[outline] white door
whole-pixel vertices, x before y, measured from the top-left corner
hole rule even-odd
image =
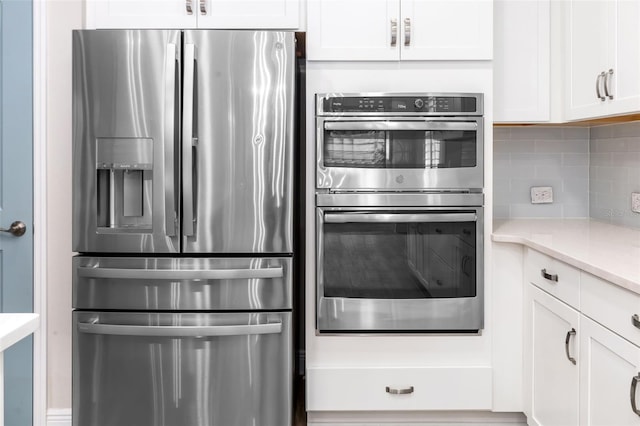
[[[580,426],[621,426],[640,425],[640,416],[632,410],[632,396],[638,391],[635,400],[636,407],[640,409],[640,389],[636,389],[640,384],[635,385],[640,378],[640,348],[634,345],[586,317],[582,316],[580,325],[581,333],[580,339],[581,351],[580,378]]]
[[[580,332],[579,327],[580,316],[577,311],[533,285],[527,284],[525,288],[526,317],[525,327],[525,405],[529,424],[543,426],[578,426],[579,380],[580,347],[577,341]]]
[[[192,0],[198,4],[198,28],[239,29],[297,29],[299,25],[299,0]]]
[[[2,1],[0,11],[1,69],[0,148],[0,227],[6,230],[14,223],[14,230],[20,229],[19,223],[24,224],[26,232],[0,233],[0,303],[2,312],[33,312],[33,250],[32,165],[33,158],[32,145],[33,126],[32,111],[33,52],[32,45],[32,2],[28,0]],[[7,350],[4,356],[4,391],[5,425],[32,425],[33,363],[33,343],[30,337],[19,342]]]
[[[401,0],[401,60],[492,60],[493,46],[493,4],[491,0]]]
[[[606,115],[609,107],[604,91],[603,73],[611,67],[612,50],[615,44],[612,17],[613,2],[606,0],[569,0],[566,5],[567,9],[566,32],[566,47],[568,54],[566,66],[567,78],[567,105],[566,118],[572,120]]]
[[[199,6],[198,0],[87,0],[87,28],[107,29],[111,28],[130,29],[147,29],[196,28],[196,18]]]
[[[399,46],[402,41],[401,34],[401,24],[399,19],[400,5],[400,0],[310,0],[307,5],[307,60],[374,60],[395,61],[399,60]]]
[[[609,84],[613,98],[608,100],[611,105],[611,114],[622,114],[640,111],[640,0],[617,0],[615,4],[615,37],[616,43],[614,51],[615,55],[606,71],[613,70],[609,78]]]

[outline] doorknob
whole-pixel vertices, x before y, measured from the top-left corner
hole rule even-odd
[[[26,225],[21,221],[14,221],[7,230],[7,228],[0,228],[0,232],[6,232],[10,233],[14,236],[19,237],[25,234],[26,230]]]

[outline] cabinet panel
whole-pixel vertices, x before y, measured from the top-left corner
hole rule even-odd
[[[491,410],[492,388],[491,367],[401,367],[365,368],[351,367],[347,368],[331,367],[326,368],[311,367],[307,368],[307,411],[368,411],[439,410]],[[392,394],[393,390],[404,390],[405,394]]]
[[[307,6],[307,60],[399,60],[398,46],[401,41],[399,36],[400,26],[399,18],[400,0],[315,0],[309,2]],[[392,37],[396,37],[395,46]]]
[[[527,371],[526,377],[528,382],[525,394],[527,401],[529,419],[534,425],[561,425],[565,426],[578,425],[579,381],[579,371],[576,363],[580,362],[579,345],[576,341],[580,316],[578,312],[532,285],[526,285],[525,300],[529,322],[525,331],[525,353],[529,359],[525,360]],[[574,358],[573,363],[568,357]]]
[[[525,277],[526,281],[534,284],[554,296],[575,308],[579,308],[580,294],[580,270],[573,267],[546,255],[531,249],[527,249],[526,254]],[[543,269],[546,274],[550,275],[552,279],[543,278]]]
[[[494,6],[494,122],[541,122],[550,120],[550,0],[527,0],[515,2],[511,0],[496,0]]]
[[[194,0],[198,5],[198,11],[203,3],[207,14],[198,13],[198,28],[240,29],[266,29],[270,28],[285,29],[296,29],[299,25],[299,0],[203,0],[202,4],[198,0]]]
[[[143,29],[148,28],[196,28],[197,0],[87,0],[87,28],[100,28],[104,29],[113,28]],[[190,4],[192,14],[187,13]]]
[[[611,426],[640,425],[640,417],[631,410],[630,389],[633,377],[637,375],[640,367],[640,348],[630,343],[582,315],[581,322],[581,353],[580,380],[581,384],[580,397],[580,424],[587,426]],[[636,403],[640,406],[640,396],[636,398]]]
[[[597,116],[606,114],[607,103],[597,97],[596,84],[600,87],[601,96],[605,96],[601,79],[597,77],[608,67],[612,33],[612,27],[609,1],[577,0],[569,0],[567,4],[567,49],[569,53],[567,68],[567,83],[568,93],[567,118],[571,120]]]
[[[492,0],[401,0],[401,60],[488,60],[492,58],[493,48],[492,44],[493,36],[493,13]]]
[[[615,4],[615,39],[616,43],[615,58],[608,66],[614,71],[610,78],[610,83],[613,99],[609,101],[612,114],[623,114],[640,110],[640,2],[629,0],[618,0]]]

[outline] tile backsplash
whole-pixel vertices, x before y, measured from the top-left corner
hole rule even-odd
[[[529,127],[494,127],[494,218],[526,218],[539,217],[572,218],[589,216],[589,128],[569,127],[549,127],[533,126]],[[531,186],[551,186],[553,190],[553,204],[531,204],[530,191]]]
[[[591,127],[590,144],[589,192],[589,211],[592,218],[618,225],[640,228],[640,213],[631,212],[631,192],[640,192],[640,122],[628,123],[595,127]]]

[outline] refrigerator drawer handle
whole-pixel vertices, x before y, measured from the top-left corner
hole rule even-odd
[[[83,333],[105,335],[137,336],[158,337],[199,337],[222,336],[232,336],[266,334],[278,334],[282,332],[282,322],[274,323],[251,325],[206,326],[153,326],[123,325],[88,323],[80,322],[78,325],[78,331]]]
[[[473,131],[477,130],[477,123],[473,122],[439,121],[364,121],[358,122],[330,121],[323,123],[326,130],[354,131],[365,130],[394,130],[398,131],[405,130],[409,131],[414,130],[420,131],[439,130],[462,131],[466,130]]]
[[[207,279],[256,279],[279,278],[283,277],[283,267],[256,269],[224,269],[202,270],[148,269],[150,270],[138,269],[102,268],[80,267],[77,269],[78,277],[92,278],[117,279],[161,279],[165,280],[169,279],[178,280]]]
[[[392,213],[388,214],[382,213],[377,214],[361,213],[325,213],[324,218],[324,223],[404,223],[427,222],[475,222],[477,218],[475,213],[457,213],[435,214],[422,213],[420,214],[398,214]]]
[[[175,44],[168,44],[166,54],[166,66],[165,70],[166,80],[165,84],[166,88],[165,114],[167,122],[165,129],[164,153],[165,159],[165,174],[164,178],[165,190],[165,231],[167,236],[176,236],[177,220],[176,189],[174,149],[176,142],[174,132],[175,115],[179,109],[178,103],[175,95],[177,82],[176,70],[177,66],[177,50]]]

